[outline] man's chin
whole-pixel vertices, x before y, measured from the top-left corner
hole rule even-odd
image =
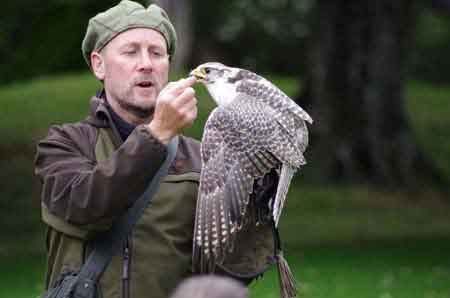
[[[143,88],[139,87],[134,90],[134,101],[139,104],[145,104],[149,102],[153,103],[154,102],[156,101],[156,98],[158,94],[155,88],[152,87],[148,88]]]
[[[156,97],[157,91],[155,87],[156,86],[146,87],[135,86],[134,90],[135,96],[141,100],[144,99],[153,98],[151,97]]]

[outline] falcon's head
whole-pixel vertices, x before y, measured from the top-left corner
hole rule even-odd
[[[209,62],[200,65],[190,73],[190,75],[196,77],[198,81],[205,85],[211,95],[218,105],[225,105],[230,103],[236,96],[236,90],[238,83],[236,79],[241,69],[227,66],[217,62]]]

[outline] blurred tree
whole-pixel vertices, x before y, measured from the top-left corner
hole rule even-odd
[[[187,68],[209,60],[216,60],[233,65],[237,65],[263,73],[268,72],[300,76],[306,68],[305,50],[307,37],[317,32],[316,28],[307,22],[311,9],[317,0],[240,0],[218,1],[184,0],[135,0],[141,3],[157,2],[165,8],[174,21],[180,40],[179,49],[174,61],[174,68],[178,69],[180,65]],[[43,2],[35,0],[5,1],[0,16],[0,84],[39,75],[78,70],[86,70],[86,66],[80,54],[80,46],[89,18],[119,2],[121,0],[48,0]],[[425,14],[421,13],[415,49],[411,49],[412,55],[410,68],[417,78],[450,82],[450,55],[448,55],[450,32],[450,20],[437,16],[428,9]],[[435,11],[448,11],[449,0],[431,0]]]
[[[79,0],[75,1],[61,0],[49,0],[45,1],[29,0],[19,0],[15,1],[6,1],[0,17],[0,66],[0,82],[5,83],[14,80],[28,78],[32,76],[47,74],[51,72],[60,72],[77,69],[87,69],[81,54],[81,44],[89,18],[101,11],[117,3],[117,0],[105,0],[99,1]]]
[[[195,49],[193,57],[194,64],[215,60],[228,64],[250,69],[259,72],[272,72],[295,75],[299,75],[304,68],[304,59],[301,59],[304,50],[303,46],[305,37],[308,33],[308,28],[306,24],[306,15],[312,0],[251,0],[209,1],[193,0],[195,25]]]
[[[117,4],[120,0],[100,0],[96,1],[86,0],[48,0],[44,1],[32,0],[19,0],[15,1],[6,1],[0,13],[0,85],[15,80],[29,78],[33,76],[45,75],[51,73],[78,70],[88,70],[81,54],[81,44],[89,19],[98,13]],[[144,0],[135,0],[144,5]]]
[[[404,84],[408,55],[419,9],[416,1],[406,0],[380,0],[376,1],[346,0],[316,0],[311,12],[311,33],[308,43],[308,62],[306,84],[302,94],[297,100],[301,105],[306,107],[316,121],[312,128],[314,136],[313,154],[317,155],[315,167],[322,161],[319,172],[333,180],[347,180],[378,183],[391,186],[400,185],[420,185],[424,181],[441,181],[440,177],[416,143],[406,114],[404,102]]]
[[[184,67],[185,68],[191,56],[193,37],[192,10],[192,1],[188,0],[156,0],[154,1],[150,0],[147,4],[156,3],[165,9],[170,18],[173,22],[177,32],[178,41],[176,53],[172,65],[172,70],[179,71]]]

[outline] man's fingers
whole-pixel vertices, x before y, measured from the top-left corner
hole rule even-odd
[[[184,88],[190,87],[194,85],[193,84],[198,80],[193,76],[190,76],[184,79],[179,83],[181,83],[181,87]]]
[[[186,88],[190,87],[196,82],[196,78],[194,77],[187,77],[189,78],[185,78],[178,80],[179,81],[169,83],[166,87],[167,87],[166,91],[170,92],[176,95],[178,95],[182,93]]]
[[[195,96],[195,90],[191,87],[187,87],[189,88],[184,89],[184,91],[178,96],[174,102],[174,106],[182,107],[183,106],[192,101],[195,101],[195,105],[197,102]]]
[[[180,108],[180,112],[182,113],[186,113],[188,111],[195,109],[197,109],[197,99],[194,97],[193,99],[183,104]]]
[[[195,120],[197,118],[198,110],[196,106],[195,106],[191,108],[186,112],[186,120],[188,124],[188,125],[192,125],[192,124]]]

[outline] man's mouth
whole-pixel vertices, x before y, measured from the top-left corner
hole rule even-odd
[[[154,84],[150,81],[140,81],[142,82],[138,82],[136,85],[142,88],[148,88],[153,86]]]

